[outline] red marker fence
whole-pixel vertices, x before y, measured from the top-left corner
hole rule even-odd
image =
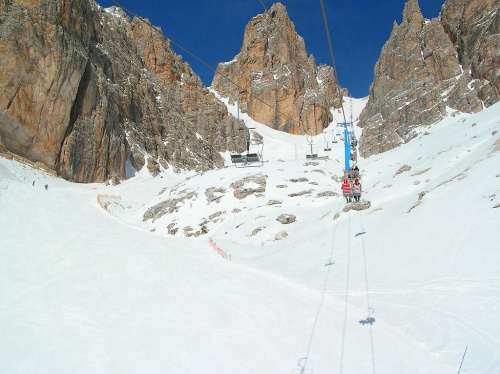
[[[214,249],[215,250],[224,258],[230,260],[231,260],[231,255],[228,255],[223,249],[218,246],[212,238],[211,239],[210,237],[209,242]]]
[[[106,206],[105,206],[101,200],[101,198],[108,198],[117,199],[121,199],[121,196],[117,195],[110,195],[102,194],[98,194],[97,196],[97,200],[100,206],[109,213],[110,213]]]

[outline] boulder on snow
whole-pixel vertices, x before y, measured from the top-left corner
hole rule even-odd
[[[219,203],[221,199],[224,195],[226,193],[226,189],[225,189],[221,187],[218,188],[212,187],[205,190],[205,195],[207,200],[207,204],[209,204],[213,202]]]
[[[343,212],[348,212],[351,210],[355,210],[359,211],[369,209],[371,205],[371,202],[367,200],[360,200],[359,202],[355,202],[347,204],[343,209]]]
[[[238,181],[231,184],[230,186],[234,191],[234,196],[240,200],[245,198],[250,195],[254,194],[256,195],[264,193],[266,188],[266,180],[267,176],[263,175],[255,175],[253,176],[248,176]],[[258,185],[258,187],[249,187],[249,185]]]
[[[268,206],[273,205],[277,205],[282,204],[282,201],[280,200],[270,200],[267,204]]]
[[[259,227],[253,230],[251,234],[250,233],[250,237],[253,236],[257,235],[260,231],[261,231],[266,227],[261,227],[263,226]]]
[[[398,170],[393,177],[395,177],[400,174],[407,171],[409,171],[413,168],[411,166],[404,164],[406,165],[401,166]]]
[[[340,195],[336,192],[332,191],[325,191],[320,193],[319,194],[318,192],[317,197],[336,197]]]
[[[296,221],[296,216],[292,214],[281,214],[276,220],[283,224],[288,224],[292,223]]]
[[[289,234],[285,231],[282,231],[280,232],[275,235],[275,240],[277,241],[285,239],[288,235]]]
[[[314,191],[311,189],[307,190],[305,190],[298,192],[289,194],[288,196],[290,197],[294,197],[306,195],[311,193]]]
[[[151,207],[144,213],[143,217],[143,221],[146,221],[150,219],[154,221],[160,218],[166,214],[171,214],[178,211],[178,210],[185,200],[189,200],[193,198],[196,198],[198,194],[194,191],[191,191],[177,198],[170,199],[166,201],[161,202]]]

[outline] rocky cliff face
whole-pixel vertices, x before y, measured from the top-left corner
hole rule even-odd
[[[138,19],[131,20],[118,8],[102,9],[91,0],[43,0],[23,1],[1,0],[0,5],[0,142],[8,150],[36,162],[41,162],[68,180],[84,182],[124,179],[127,159],[137,170],[146,165],[153,175],[168,167],[202,170],[222,166],[223,161],[218,152],[230,149],[244,149],[243,140],[230,134],[239,134],[237,120],[228,115],[226,108],[203,85],[201,81],[151,26]]]
[[[374,81],[370,88],[369,101],[361,114],[359,124],[364,130],[359,144],[361,153],[364,157],[386,151],[410,140],[415,136],[414,129],[419,126],[431,124],[441,119],[450,110],[466,112],[475,112],[500,100],[499,74],[500,56],[500,4],[494,0],[480,0],[471,2],[464,0],[447,0],[443,6],[440,19],[424,20],[417,0],[408,0],[405,6],[401,26],[395,23],[389,39],[382,49],[380,57],[374,69]]]
[[[481,0],[477,1],[455,0],[447,0],[443,6],[440,16],[443,27],[453,43],[457,52],[459,62],[464,70],[469,72],[474,81],[474,89],[477,93],[478,97],[487,107],[499,101],[500,96],[500,3],[496,0]]]
[[[266,12],[254,18],[247,24],[240,53],[230,62],[219,64],[211,86],[223,96],[235,101],[240,97],[240,108],[254,119],[273,128],[296,134],[302,134],[306,132],[311,135],[321,133],[331,120],[329,109],[341,105],[337,93],[336,82],[332,68],[325,65],[317,66],[313,56],[307,56],[304,40],[296,33],[294,24],[290,20],[285,7],[277,2]],[[235,85],[223,77],[229,78]]]

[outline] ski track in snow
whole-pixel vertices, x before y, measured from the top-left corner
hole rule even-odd
[[[316,193],[329,190],[339,192],[340,184],[331,178],[341,175],[343,152],[342,143],[334,145],[331,155],[322,152],[323,134],[312,140],[327,160],[318,160],[318,165],[307,167],[305,138],[276,132],[240,114],[243,119],[265,138],[263,168],[238,169],[231,167],[197,176],[164,171],[163,178],[152,178],[142,171],[117,186],[72,184],[13,161],[0,158],[0,255],[2,259],[0,277],[0,371],[8,373],[277,373],[301,372],[298,364],[311,342],[306,368],[315,372],[372,373],[372,361],[379,373],[433,374],[457,371],[465,346],[469,346],[462,372],[488,374],[500,372],[500,329],[495,317],[500,311],[500,261],[495,243],[500,243],[498,228],[500,191],[499,152],[491,152],[499,138],[500,103],[475,115],[452,116],[425,130],[430,134],[422,135],[399,148],[361,161],[364,197],[373,203],[369,211],[342,213],[343,197],[317,198]],[[146,208],[182,194],[182,190],[197,191],[198,195],[173,213],[153,221],[142,221]],[[265,195],[236,200],[229,185],[247,175],[267,174]],[[207,223],[210,235],[186,240],[180,233],[187,223],[195,227],[202,219],[221,210],[224,220]],[[205,188],[221,186],[227,189],[218,203],[203,201]],[[224,261],[208,243],[209,236],[233,258]],[[297,215],[297,221],[285,226],[275,221],[280,213]],[[358,321],[367,317],[368,307],[374,308],[375,325],[360,325]],[[177,222],[180,231],[174,238],[165,232],[169,222]],[[104,198],[108,211],[101,208],[96,195],[121,196]],[[289,236],[276,241],[275,233],[285,230]],[[288,195],[310,189],[314,192],[292,198]],[[395,175],[402,165],[411,165],[411,170]],[[280,199],[282,204],[266,206],[269,199]],[[353,106],[360,111],[365,103],[356,99]],[[298,177],[306,177],[308,182],[290,182]]]

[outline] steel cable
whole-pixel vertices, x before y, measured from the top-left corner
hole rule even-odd
[[[368,274],[366,256],[365,244],[364,239],[364,235],[361,235],[363,253],[364,267],[365,283],[366,293],[367,307],[369,315],[373,310],[370,305],[369,291]],[[375,359],[374,347],[373,334],[373,326],[371,323],[369,327],[370,329],[370,340],[371,346],[372,366],[373,374],[377,373],[376,372]],[[362,213],[360,210],[361,233],[364,233],[363,226]]]
[[[323,287],[321,296],[321,300],[315,317],[308,344],[306,355],[303,359],[304,359],[304,363],[302,367],[302,373],[306,370],[307,361],[309,356],[312,345],[313,340],[315,331],[317,326],[318,319],[324,303],[325,296],[328,283],[332,269],[333,264],[331,261],[333,257],[334,247],[336,239],[336,235],[338,224],[335,227],[333,234],[331,247],[330,251],[330,255],[329,259],[330,263],[324,265],[328,267],[328,268]],[[340,207],[342,203],[340,203],[339,206]]]

